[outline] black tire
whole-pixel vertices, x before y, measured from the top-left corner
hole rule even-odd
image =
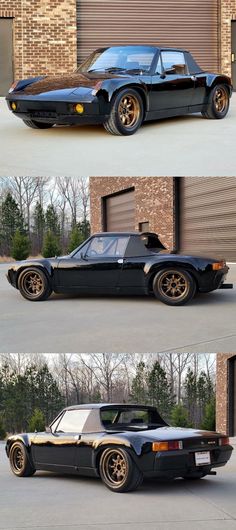
[[[132,135],[138,130],[142,123],[144,115],[144,111],[142,98],[136,90],[126,88],[118,93],[114,98],[111,109],[110,115],[106,122],[103,124],[105,129],[110,133],[116,135]]]
[[[14,442],[10,448],[9,455],[9,460],[11,469],[16,476],[21,477],[31,476],[35,473],[35,469],[32,466],[27,455],[25,445],[21,442]]]
[[[186,475],[182,477],[185,480],[199,480],[203,478],[208,474],[206,473],[191,473],[193,474]]]
[[[226,85],[216,85],[210,92],[208,100],[206,109],[202,113],[203,117],[210,119],[223,119],[227,115],[229,108],[229,102],[230,98],[228,89]]]
[[[27,120],[23,120],[23,121],[25,124],[27,126],[34,129],[45,129],[53,127],[54,124],[42,122],[40,122],[33,120],[29,119]]]
[[[141,484],[143,480],[143,475],[134,462],[130,455],[126,450],[119,447],[109,447],[104,450],[101,456],[99,464],[99,470],[101,478],[104,483],[111,491],[121,493],[136,490]]]
[[[171,268],[162,269],[158,272],[154,278],[153,283],[153,292],[157,299],[168,305],[177,306],[182,305],[190,301],[194,296],[196,292],[196,283],[194,279],[188,272],[176,267]]]
[[[52,291],[49,281],[45,273],[41,269],[34,267],[28,267],[21,272],[18,281],[18,287],[20,292],[22,296],[28,300],[33,301],[37,301],[46,300],[50,295]]]

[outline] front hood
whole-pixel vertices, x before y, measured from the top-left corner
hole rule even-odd
[[[36,259],[38,258],[33,259],[29,259],[20,261],[17,261],[10,266],[12,267],[9,267],[9,271],[11,269],[16,270],[22,267],[27,267],[37,265],[45,266],[45,264],[49,264],[52,266],[53,266],[57,265],[60,258],[56,257],[52,258],[42,258]]]
[[[31,83],[26,86],[22,93],[22,94],[27,95],[36,95],[43,94],[54,91],[63,90],[71,90],[72,93],[77,88],[91,89],[95,88],[97,84],[105,80],[124,77],[112,74],[84,74],[78,72],[63,76],[47,76]]]

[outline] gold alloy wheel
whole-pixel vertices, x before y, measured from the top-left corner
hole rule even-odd
[[[12,456],[12,464],[14,468],[15,471],[19,473],[20,472],[21,472],[24,466],[24,454],[21,448],[20,447],[16,447],[13,449]]]
[[[170,299],[174,299],[179,301],[187,295],[189,291],[189,283],[186,278],[181,272],[172,270],[174,271],[167,271],[163,273],[160,277],[158,282],[159,286],[159,290],[161,295]]]
[[[219,113],[223,113],[227,107],[228,101],[228,95],[226,89],[225,89],[222,87],[218,88],[217,88],[214,95],[214,102],[215,108]]]
[[[111,449],[106,455],[103,462],[102,470],[107,482],[114,486],[121,486],[125,481],[127,477],[128,468],[127,463],[123,455],[119,450],[115,450]]]
[[[124,127],[129,128],[133,127],[138,121],[140,117],[140,105],[138,99],[132,94],[125,94],[127,95],[123,96],[119,103],[118,112],[119,118],[121,123]]]
[[[34,271],[30,271],[24,275],[22,282],[22,287],[25,292],[28,296],[33,297],[39,296],[42,292],[44,288],[44,283],[42,278],[40,274]]]

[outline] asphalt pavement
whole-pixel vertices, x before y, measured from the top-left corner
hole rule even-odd
[[[39,352],[51,353],[80,352],[128,352],[133,353],[174,351],[179,352],[226,352],[235,351],[236,337],[236,265],[232,265],[227,281],[234,282],[234,290],[218,290],[211,293],[198,295],[188,305],[177,307],[170,307],[151,297],[96,297],[53,295],[45,302],[28,302],[7,282],[5,274],[9,265],[0,264],[0,352],[24,353]]]
[[[235,148],[236,128],[236,93],[234,93],[231,100],[230,112],[224,120],[206,120],[199,114],[145,123],[135,135],[128,137],[119,137],[108,134],[102,126],[85,126],[77,127],[59,126],[44,130],[34,130],[29,128],[9,111],[4,98],[0,98],[0,148],[1,174],[7,176],[82,176],[199,176],[236,176],[236,152]]]
[[[0,443],[0,530],[102,530],[106,529],[119,530],[182,530],[189,527],[193,530],[236,530],[236,451],[234,451],[230,461],[225,467],[219,469],[216,476],[210,476],[198,481],[185,482],[181,479],[169,482],[150,480],[145,480],[140,488],[134,492],[122,494],[113,493],[106,488],[99,479],[60,475],[47,472],[37,472],[33,477],[19,478],[14,476],[10,470],[8,460],[5,454],[4,445]]]

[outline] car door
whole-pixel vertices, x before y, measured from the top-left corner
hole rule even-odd
[[[119,276],[123,266],[123,257],[128,240],[128,236],[104,235],[92,237],[84,251],[80,251],[75,255],[68,259],[62,259],[59,263],[57,273],[57,281],[59,288],[66,289],[76,289],[82,291],[96,291],[107,292],[115,290],[118,284]]]
[[[171,50],[162,50],[160,53],[155,72],[152,78],[152,88],[150,94],[150,112],[156,113],[157,118],[159,113],[161,116],[166,114],[169,115],[181,113],[181,109],[186,112],[191,103],[194,94],[195,80],[194,76],[190,75],[188,69],[184,52]]]
[[[76,452],[77,444],[81,436],[83,426],[89,414],[90,410],[79,410],[66,410],[61,416],[52,427],[50,432],[41,433],[37,433],[32,443],[32,450],[33,458],[37,466],[41,467],[45,466],[54,468],[56,466],[61,468],[74,469],[76,465]]]

